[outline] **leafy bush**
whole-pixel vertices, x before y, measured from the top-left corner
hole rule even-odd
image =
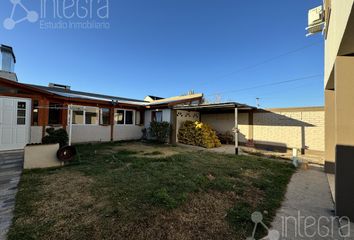
[[[215,131],[208,125],[197,121],[195,122],[189,121],[185,121],[179,130],[178,135],[178,141],[185,144],[205,147],[206,148],[210,148],[219,147],[222,145],[221,144],[217,136]]]
[[[68,145],[68,139],[69,141],[68,135],[65,129],[59,129],[55,130],[54,128],[48,128],[46,131],[48,135],[44,136],[42,139],[42,143],[45,144],[54,144],[59,143],[61,148],[62,147]]]
[[[149,131],[150,135],[155,138],[158,142],[163,143],[167,142],[168,139],[170,135],[171,129],[171,125],[167,122],[151,122],[150,124]]]

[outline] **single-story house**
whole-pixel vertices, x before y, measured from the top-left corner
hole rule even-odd
[[[171,121],[171,108],[176,105],[197,104],[201,103],[203,94],[193,94],[168,98],[161,98],[150,96],[145,100],[139,100],[71,90],[70,86],[51,83],[47,86],[42,86],[20,83],[14,71],[16,60],[13,50],[8,46],[0,45],[1,66],[0,71],[0,150],[8,150],[21,149],[29,143],[40,143],[42,138],[46,133],[46,129],[50,127],[68,129],[68,124],[72,125],[70,137],[72,143],[130,140],[140,139],[142,135],[142,129],[149,126],[151,121]]]
[[[1,45],[0,92],[0,151],[7,150],[21,149],[29,143],[40,143],[42,138],[46,133],[46,129],[50,127],[67,129],[70,134],[72,143],[95,142],[130,140],[140,139],[143,134],[143,129],[150,126],[151,121],[165,121],[172,124],[171,143],[178,143],[178,131],[182,123],[187,120],[201,121],[210,125],[219,133],[228,133],[233,134],[237,151],[238,144],[266,148],[271,150],[296,148],[322,152],[324,151],[324,107],[300,108],[270,109],[264,110],[235,102],[212,104],[203,104],[203,94],[189,93],[183,96],[165,98],[154,96],[147,96],[144,100],[140,100],[85,92],[72,90],[70,86],[51,83],[47,86],[42,86],[20,83],[14,72],[14,66],[16,59],[11,47]]]
[[[48,87],[24,84],[0,77],[0,150],[11,150],[23,148],[26,144],[33,143],[40,143],[42,138],[45,134],[45,129],[51,127],[68,129],[70,114],[68,109],[72,109],[72,143],[130,140],[139,139],[142,137],[142,129],[149,126],[151,121],[171,121],[171,107],[182,104],[197,104],[201,102],[203,94],[196,94],[176,97],[150,102],[145,101],[76,91],[71,90],[70,87],[51,83]]]

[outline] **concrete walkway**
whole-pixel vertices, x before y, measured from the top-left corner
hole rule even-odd
[[[13,215],[13,211],[15,206],[15,198],[17,191],[17,186],[19,182],[23,166],[23,152],[0,152],[0,240],[6,240],[6,235],[11,224],[12,219]]]
[[[327,177],[322,168],[318,167],[310,167],[310,170],[299,170],[292,178],[287,191],[286,196],[281,208],[278,211],[275,219],[272,224],[272,229],[280,234],[280,239],[289,239],[293,240],[298,239],[339,239],[354,239],[352,238],[344,238],[345,234],[349,230],[344,228],[340,229],[338,219],[334,217],[334,206],[328,182]]]

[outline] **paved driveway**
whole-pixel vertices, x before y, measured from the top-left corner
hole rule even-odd
[[[0,152],[0,240],[6,239],[6,235],[9,228],[11,224],[15,202],[15,198],[17,191],[17,186],[19,182],[23,166],[23,152]]]

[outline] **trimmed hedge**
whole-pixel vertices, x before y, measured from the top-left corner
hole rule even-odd
[[[200,146],[206,148],[211,148],[220,147],[221,145],[220,141],[217,136],[215,131],[208,125],[200,122],[198,121],[194,122],[190,121],[185,121],[182,125],[179,130],[178,135],[178,141],[181,143],[191,145]]]

